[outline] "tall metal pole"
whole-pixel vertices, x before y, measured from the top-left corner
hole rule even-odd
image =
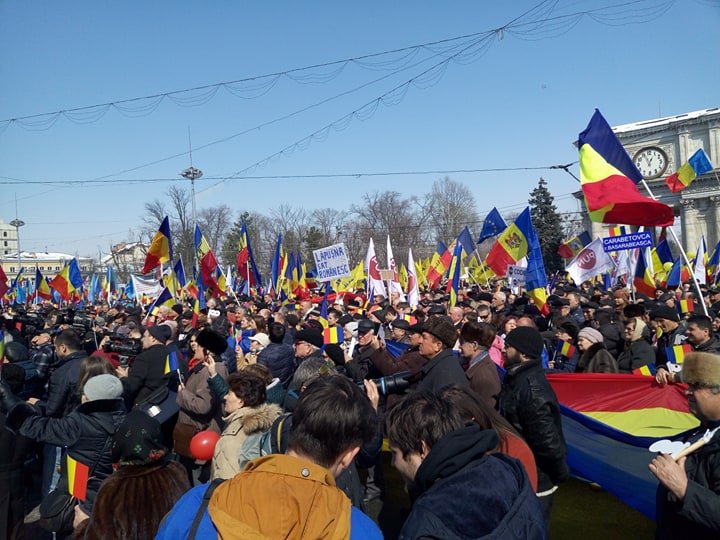
[[[26,223],[18,218],[17,196],[15,193],[15,199],[16,215],[14,220],[9,223],[12,227],[13,225],[16,229],[17,251],[18,269],[19,273],[21,266],[21,257],[20,236],[19,231],[20,227],[24,226]]]

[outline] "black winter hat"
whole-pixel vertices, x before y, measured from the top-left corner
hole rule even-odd
[[[114,461],[118,461],[122,465],[134,465],[151,464],[165,459],[169,452],[167,448],[163,443],[163,437],[160,423],[141,410],[135,409],[129,412],[113,436],[112,455]]]
[[[159,324],[147,328],[148,333],[154,338],[164,344],[171,338],[172,334],[172,330],[166,325]]]
[[[5,343],[5,347],[4,354],[6,359],[11,363],[23,362],[29,359],[29,352],[27,348],[22,344],[18,342],[13,342]]]
[[[660,319],[664,319],[672,321],[679,322],[679,316],[677,312],[672,308],[664,304],[660,305],[653,310],[650,315],[652,320]]]
[[[533,359],[540,359],[543,349],[543,338],[538,330],[530,327],[518,327],[508,333],[505,339],[505,344],[517,349],[521,353]]]
[[[196,341],[198,345],[208,350],[215,355],[220,355],[225,352],[228,346],[227,340],[219,333],[213,330],[207,328],[200,331],[196,337]]]
[[[304,329],[299,331],[295,335],[295,341],[302,341],[313,345],[318,348],[322,347],[324,343],[323,335],[319,331],[310,329]]]
[[[458,333],[454,326],[449,319],[446,319],[438,317],[431,317],[423,324],[423,331],[432,335],[442,342],[446,348],[453,348],[458,338]]]

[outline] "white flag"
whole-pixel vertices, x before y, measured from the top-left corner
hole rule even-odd
[[[387,239],[387,249],[388,269],[392,270],[393,274],[393,277],[390,284],[391,285],[391,289],[390,293],[399,293],[399,301],[405,301],[405,295],[400,284],[399,279],[398,273],[391,246],[390,237],[388,234]]]
[[[705,263],[706,249],[704,235],[700,238],[700,243],[697,250],[695,260],[694,270],[693,270],[695,278],[696,278],[699,284],[707,284],[706,268]]]
[[[408,274],[407,297],[407,301],[413,310],[416,309],[419,303],[419,291],[414,260],[411,249],[408,250],[408,261],[407,266]]]
[[[368,249],[365,260],[365,271],[368,276],[368,295],[371,296],[382,295],[387,298],[386,288],[381,277],[374,246],[373,238],[370,238]]]
[[[163,289],[163,287],[157,279],[140,277],[139,276],[131,275],[135,296],[135,298],[139,299],[144,295],[148,298],[154,298],[158,296]]]
[[[567,265],[566,270],[575,282],[578,285],[596,276],[610,271],[614,268],[614,264],[609,254],[604,252],[601,238],[597,238],[580,251],[571,262]]]

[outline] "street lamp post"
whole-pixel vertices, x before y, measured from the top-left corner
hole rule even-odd
[[[194,184],[195,180],[200,178],[204,175],[202,171],[192,166],[191,166],[180,173],[181,176],[191,181],[192,206],[192,210],[193,224],[197,223],[196,222],[196,209],[195,192],[195,188]]]
[[[16,218],[8,224],[16,228],[17,250],[18,268],[18,272],[20,271],[21,263],[21,256],[20,239],[19,228],[25,225],[25,222],[21,220]]]

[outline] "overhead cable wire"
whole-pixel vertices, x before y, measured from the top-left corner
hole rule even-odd
[[[29,130],[49,130],[61,116],[75,123],[90,123],[100,120],[111,107],[126,116],[141,116],[152,113],[166,98],[180,106],[189,107],[202,105],[214,98],[220,88],[237,97],[241,97],[242,89],[232,85],[249,84],[251,92],[259,92],[254,83],[261,81],[259,93],[251,95],[246,99],[254,99],[265,94],[283,77],[301,84],[324,84],[339,76],[348,64],[352,63],[363,69],[395,69],[389,66],[396,62],[402,61],[421,49],[431,50],[435,47],[465,39],[479,37],[487,33],[509,33],[522,39],[532,39],[533,34],[542,30],[547,35],[540,35],[535,39],[546,39],[555,35],[549,34],[556,28],[566,32],[584,17],[589,17],[597,23],[610,26],[634,24],[651,21],[662,15],[671,7],[675,0],[668,0],[659,4],[654,0],[636,0],[569,14],[550,17],[550,13],[557,7],[557,0],[544,0],[501,27],[486,31],[474,33],[383,51],[238,79],[102,103],[14,117],[0,120],[0,132],[13,123]],[[385,60],[372,64],[370,60],[404,52],[401,58],[393,60]],[[324,68],[334,68],[327,73],[313,73]],[[570,27],[562,26],[567,19],[571,21]],[[545,28],[533,28],[545,23]],[[136,104],[150,100],[150,104]],[[536,20],[523,20],[531,16]],[[524,29],[525,35],[517,29]]]

